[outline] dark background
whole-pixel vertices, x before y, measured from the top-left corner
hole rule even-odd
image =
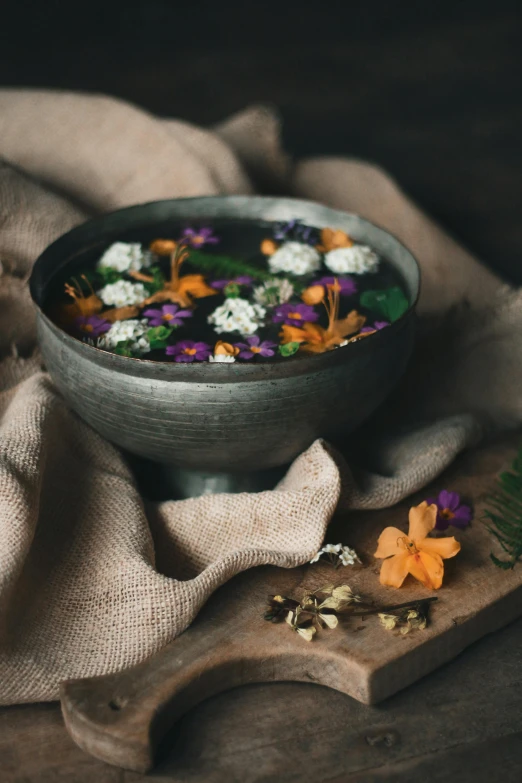
[[[245,2],[181,3],[165,0],[8,2],[0,3],[0,82],[5,85],[50,87],[105,92],[133,101],[152,111],[208,125],[252,102],[267,102],[278,107],[283,118],[285,144],[294,155],[343,154],[369,158],[387,168],[418,201],[466,245],[513,282],[522,283],[522,141],[522,2],[371,0],[364,2]]]

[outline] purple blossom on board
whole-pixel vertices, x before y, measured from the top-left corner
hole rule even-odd
[[[274,232],[274,239],[280,242],[291,241],[295,241],[313,245],[317,243],[317,229],[303,225],[300,220],[295,219],[284,223],[276,224]]]
[[[390,325],[388,321],[376,321],[372,326],[368,325],[361,328],[360,332],[361,334],[366,333],[372,333],[380,330]]]
[[[167,304],[159,308],[151,308],[144,311],[143,315],[149,319],[149,324],[154,327],[159,326],[182,326],[184,323],[183,319],[193,316],[191,310],[180,310],[178,306],[174,304]]]
[[[233,279],[223,280],[217,280],[210,283],[211,287],[217,290],[221,290],[231,284],[246,286],[251,285],[253,281],[252,277],[247,275],[243,275],[237,277]]]
[[[274,323],[283,323],[292,326],[301,326],[305,322],[313,322],[318,320],[319,316],[315,311],[313,306],[304,304],[300,304],[284,303],[276,307],[273,312],[272,319]]]
[[[471,522],[473,515],[472,509],[468,506],[461,503],[460,495],[455,492],[450,492],[442,489],[437,498],[431,498],[426,501],[429,505],[434,504],[437,506],[437,518],[435,526],[435,530],[446,530],[449,525],[462,529],[466,527]]]
[[[246,338],[246,342],[242,343],[235,343],[234,347],[241,349],[238,355],[240,359],[251,360],[256,354],[264,357],[271,357],[275,355],[275,349],[278,345],[267,340],[261,342],[259,335],[254,335]]]
[[[108,331],[111,327],[111,323],[96,315],[91,315],[89,316],[80,316],[75,319],[75,325],[78,329],[91,337],[97,337]]]
[[[336,281],[339,288],[340,295],[345,296],[349,296],[355,294],[357,291],[357,286],[353,278],[346,276],[345,277],[339,276],[336,277],[332,276],[326,276],[312,283],[311,286],[317,286],[321,285],[325,288],[334,286]]]
[[[185,228],[179,240],[180,244],[188,245],[194,248],[199,248],[211,244],[218,244],[220,240],[218,237],[213,234],[213,229],[210,227],[203,227],[197,230],[189,227]]]
[[[195,342],[191,340],[184,340],[172,345],[167,346],[166,351],[166,355],[173,356],[175,362],[183,362],[206,361],[212,353],[211,346],[203,342]]]

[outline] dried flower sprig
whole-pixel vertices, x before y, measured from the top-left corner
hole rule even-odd
[[[319,561],[326,554],[326,560],[333,565],[336,570],[341,566],[352,566],[356,564],[362,564],[362,562],[354,549],[340,543],[338,544],[327,544],[322,547],[310,561],[311,564]]]
[[[319,629],[329,628],[333,629],[338,626],[340,613],[352,617],[364,617],[377,614],[383,626],[389,630],[399,627],[401,635],[416,629],[425,629],[428,623],[430,604],[437,599],[433,597],[411,601],[396,605],[376,606],[364,602],[360,596],[353,592],[350,586],[345,584],[337,586],[329,585],[311,592],[306,592],[300,601],[281,595],[272,595],[268,597],[268,607],[263,619],[275,623],[284,621],[298,634],[307,641],[311,641]]]

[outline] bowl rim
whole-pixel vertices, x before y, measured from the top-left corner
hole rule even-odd
[[[146,377],[171,376],[167,380],[214,382],[265,379],[268,374],[272,379],[316,372],[344,361],[350,357],[367,351],[401,329],[411,320],[420,296],[421,284],[420,266],[412,252],[391,232],[355,213],[332,208],[314,201],[284,197],[215,195],[157,200],[120,208],[89,219],[67,231],[47,246],[34,263],[29,282],[30,294],[40,320],[64,345],[98,364],[125,373]],[[69,246],[95,235],[112,223],[136,214],[136,225],[145,211],[163,209],[167,211],[175,206],[181,209],[179,213],[165,214],[164,219],[183,219],[197,221],[214,218],[229,218],[278,222],[294,218],[308,220],[308,225],[314,225],[313,216],[298,213],[316,212],[328,215],[329,219],[322,227],[331,226],[333,221],[354,222],[390,239],[404,253],[415,273],[413,283],[408,283],[414,290],[408,309],[386,329],[380,330],[366,338],[328,352],[300,357],[298,361],[251,363],[246,362],[222,363],[201,362],[193,363],[182,363],[121,356],[85,343],[61,329],[44,313],[39,302],[36,279],[42,265],[64,252]],[[206,206],[216,206],[226,208],[204,218]],[[270,217],[257,211],[261,207],[270,215],[273,209],[276,213],[282,209],[284,215]],[[158,217],[154,222],[161,222],[162,217]],[[113,241],[118,241],[116,233]]]

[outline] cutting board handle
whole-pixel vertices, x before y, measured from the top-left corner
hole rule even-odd
[[[208,626],[196,626],[143,663],[119,673],[65,682],[61,688],[62,711],[66,726],[74,741],[84,750],[102,761],[141,773],[151,769],[159,742],[174,722],[188,710],[210,696],[246,683],[274,681],[301,681],[321,684],[344,691],[349,684],[346,677],[346,661],[323,650],[320,654],[293,634],[283,634],[278,644],[260,634],[242,630],[232,640],[229,628],[215,629],[209,635]]]

